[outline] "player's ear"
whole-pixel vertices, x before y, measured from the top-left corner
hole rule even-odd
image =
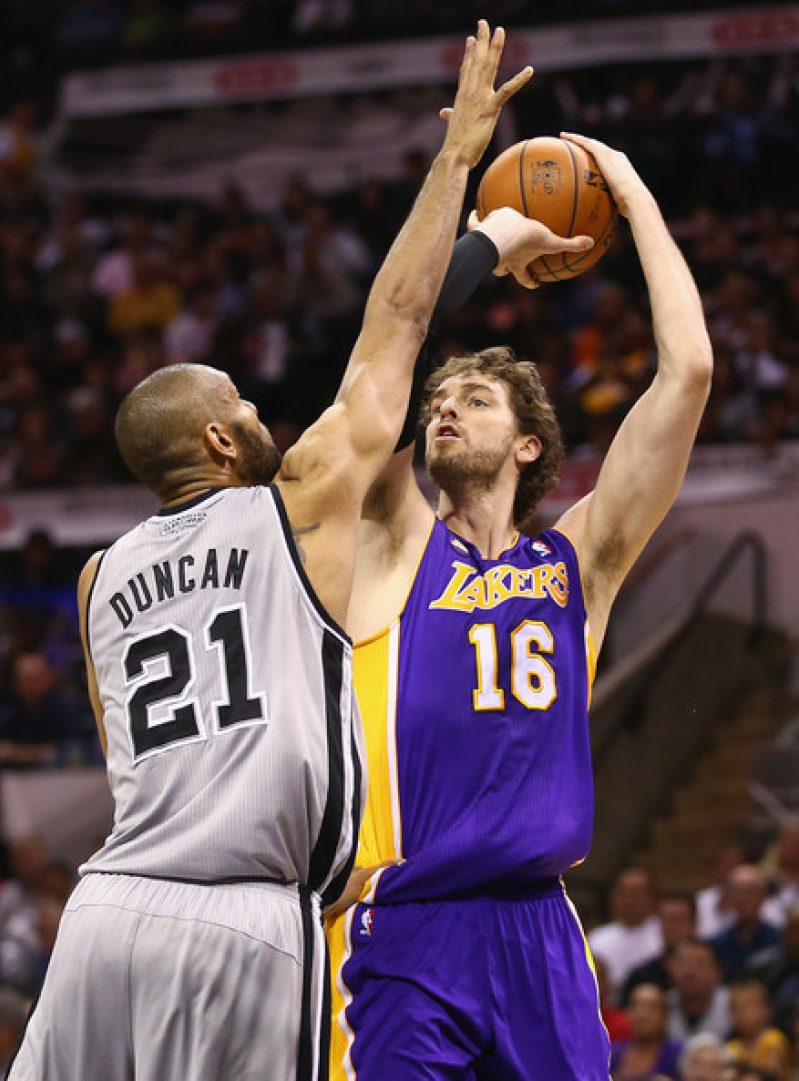
[[[212,421],[207,424],[203,432],[203,439],[207,449],[213,459],[221,466],[234,464],[238,456],[238,451],[230,427],[222,422]]]
[[[517,449],[516,455],[518,464],[523,467],[538,459],[542,451],[542,444],[539,438],[534,435],[530,434],[521,436]]]

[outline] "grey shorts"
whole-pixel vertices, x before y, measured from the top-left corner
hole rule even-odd
[[[11,1081],[306,1081],[317,1081],[326,1065],[326,951],[317,898],[293,886],[262,884],[201,885],[119,875],[88,874],[75,889],[64,914],[43,988],[8,1076]]]

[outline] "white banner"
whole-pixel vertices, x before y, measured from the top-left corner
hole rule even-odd
[[[105,70],[74,73],[63,81],[59,112],[64,120],[251,101],[276,100],[455,81],[463,46],[462,37],[441,37],[414,41],[263,54],[211,60],[116,67]],[[502,63],[515,70],[530,62],[541,71],[583,67],[612,62],[677,59],[791,51],[799,47],[799,5],[720,12],[605,20],[539,28],[512,29]]]
[[[158,509],[158,503],[153,494],[138,486],[122,486],[113,488],[11,493],[0,497],[0,548],[18,548],[32,529],[43,529],[47,531],[57,545],[79,547],[109,544]]]
[[[32,529],[46,529],[58,545],[79,547],[109,544],[158,509],[157,499],[143,488],[131,485],[111,488],[6,494],[0,498],[0,549],[17,548]],[[767,460],[755,445],[703,446],[695,448],[685,483],[678,499],[679,505],[702,505],[746,499],[759,493],[783,493],[787,499],[799,499],[799,442],[781,444]],[[558,515],[594,488],[601,463],[598,458],[565,461],[558,487],[541,505],[542,514],[548,518]]]

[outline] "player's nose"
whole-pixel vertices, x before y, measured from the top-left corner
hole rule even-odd
[[[446,418],[450,419],[459,415],[459,407],[457,399],[454,395],[451,395],[441,403],[439,410],[441,418]]]

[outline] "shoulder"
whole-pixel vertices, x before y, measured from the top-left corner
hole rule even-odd
[[[587,935],[592,945],[605,946],[615,943],[619,937],[619,926],[615,923],[606,923],[595,928]]]
[[[98,550],[89,557],[80,574],[78,582],[78,594],[79,602],[85,603],[87,601],[96,577],[100,564],[106,553],[106,550]]]
[[[276,480],[280,482],[305,481],[312,480],[317,474],[324,475],[346,471],[347,448],[351,445],[347,437],[351,424],[348,413],[340,403],[334,403],[317,419],[284,454]]]
[[[764,1050],[771,1049],[776,1049],[782,1051],[787,1050],[790,1046],[790,1042],[783,1032],[773,1027],[765,1030],[761,1035],[759,1040]]]

